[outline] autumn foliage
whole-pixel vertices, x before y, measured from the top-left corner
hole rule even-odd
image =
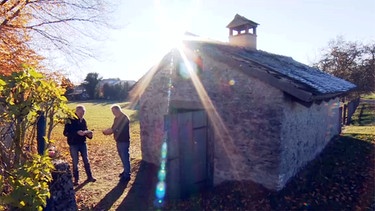
[[[92,52],[83,46],[77,47],[79,44],[74,45],[74,42],[85,36],[94,36],[90,29],[98,29],[100,25],[104,25],[103,16],[107,4],[106,0],[91,0],[87,1],[77,0],[47,0],[0,0],[0,74],[7,74],[20,71],[23,65],[41,70],[40,61],[44,59],[42,55],[58,54],[64,57],[76,58],[79,55],[91,55]]]
[[[0,62],[0,73],[4,75],[8,75],[13,72],[17,72],[22,70],[22,65],[28,64],[28,66],[37,67],[42,57],[38,55],[35,51],[30,48],[28,44],[31,38],[28,31],[27,26],[30,21],[32,21],[29,11],[26,7],[28,1],[10,1],[4,0],[0,2]]]

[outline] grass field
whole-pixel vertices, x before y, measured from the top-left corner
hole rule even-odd
[[[375,99],[375,93],[371,93],[371,94],[364,95],[360,98],[365,99]]]
[[[330,142],[324,151],[312,162],[292,179],[282,191],[278,192],[269,191],[261,186],[250,181],[224,183],[212,189],[185,200],[166,202],[162,210],[375,210],[375,204],[375,133],[375,126],[373,108],[369,101],[364,101],[353,116],[353,125],[344,127],[342,134]],[[118,185],[118,174],[121,170],[121,166],[112,136],[104,136],[100,131],[112,125],[113,117],[109,107],[115,102],[82,102],[87,111],[85,117],[88,123],[89,128],[95,130],[94,139],[88,141],[90,159],[94,176],[98,179],[97,182],[78,186],[75,190],[77,203],[80,210],[156,210],[152,200],[155,184],[149,183],[150,179],[157,176],[148,173],[142,176],[140,171],[142,164],[139,121],[136,111],[124,109],[125,113],[129,115],[131,120],[131,144],[130,151],[133,173],[131,181],[123,187]],[[62,126],[58,126],[53,134],[54,138],[63,158],[70,162],[66,141],[62,134]],[[69,103],[70,108],[76,107],[77,103]],[[122,101],[119,105],[125,108],[127,103]],[[152,166],[146,166],[146,170]],[[80,167],[82,171],[82,163]]]
[[[84,105],[86,109],[85,117],[89,129],[94,131],[94,139],[89,140],[90,144],[95,145],[104,145],[110,143],[114,144],[114,140],[112,136],[107,136],[103,135],[101,131],[111,126],[113,122],[114,117],[110,109],[111,105],[116,104],[120,105],[123,109],[124,113],[128,115],[131,121],[130,132],[131,137],[133,146],[132,148],[138,148],[140,143],[140,133],[139,122],[136,110],[131,110],[124,108],[129,104],[126,102],[116,102],[84,101],[86,102],[70,103],[68,105],[72,110],[79,104]],[[58,125],[54,130],[52,134],[52,140],[56,141],[56,145],[63,149],[66,149],[66,137],[63,136],[63,125]],[[139,151],[132,153],[133,157],[137,159],[141,159],[141,155]],[[67,153],[63,153],[65,159],[69,159],[69,156],[66,156]],[[68,150],[63,150],[66,152]]]

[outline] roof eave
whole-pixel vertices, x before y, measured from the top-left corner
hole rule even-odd
[[[352,88],[352,89],[340,92],[332,93],[323,94],[317,95],[312,96],[312,101],[321,100],[325,100],[327,99],[339,97],[348,93],[356,89],[357,88]]]

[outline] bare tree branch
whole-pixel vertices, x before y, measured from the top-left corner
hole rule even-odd
[[[89,42],[83,40],[99,40],[105,32],[104,28],[110,28],[110,24],[106,21],[105,17],[110,9],[111,4],[105,0],[19,0],[15,1],[5,0],[0,0],[0,49],[2,44],[7,45],[14,43],[23,43],[40,53],[46,51],[60,51],[68,60],[73,59],[78,62],[84,57],[90,57],[94,55],[93,51],[89,46]],[[20,40],[16,42],[8,42],[5,40],[10,38]],[[13,36],[7,36],[6,33],[13,33]],[[7,55],[5,51],[2,57],[0,52],[0,58]],[[52,53],[44,53],[47,55]]]

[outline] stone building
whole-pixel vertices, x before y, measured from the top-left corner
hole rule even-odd
[[[138,81],[134,90],[138,93],[141,134],[142,157],[144,161],[153,163],[166,170],[167,195],[178,198],[186,196],[205,187],[219,184],[227,180],[251,180],[273,190],[280,190],[304,166],[318,155],[332,138],[340,133],[339,96],[355,88],[353,84],[296,61],[290,57],[269,53],[256,48],[256,28],[258,24],[238,15],[228,24],[229,32],[229,43],[201,39],[195,36],[185,40],[182,46],[173,50],[165,56],[163,60]]]

